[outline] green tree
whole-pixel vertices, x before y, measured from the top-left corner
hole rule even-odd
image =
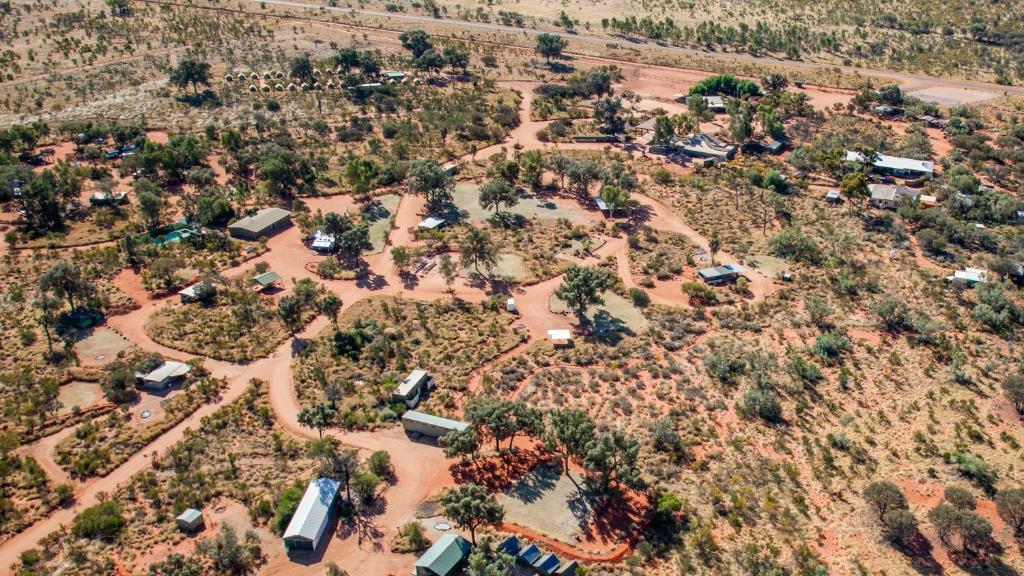
[[[210,559],[217,574],[240,576],[252,573],[262,560],[263,556],[258,535],[252,530],[247,530],[243,541],[239,542],[237,534],[232,526],[224,523],[215,537],[200,541],[196,547],[199,552]]]
[[[424,195],[427,199],[428,210],[435,212],[443,212],[452,203],[452,190],[455,182],[450,175],[433,159],[416,160],[411,164],[407,184],[409,191],[415,194]]]
[[[867,202],[871,195],[866,178],[862,172],[851,172],[843,176],[840,186],[840,193],[846,198],[851,200],[851,211],[853,206],[852,200],[858,198],[863,198]]]
[[[464,74],[470,62],[469,52],[465,49],[459,46],[453,45],[444,46],[443,53],[443,57],[445,61],[451,68],[453,72],[460,69]]]
[[[493,209],[496,217],[498,215],[502,206],[510,208],[516,205],[519,201],[519,197],[517,191],[509,182],[502,178],[495,178],[485,183],[480,187],[479,196],[479,202],[481,206],[486,209]]]
[[[509,576],[512,572],[515,560],[513,556],[495,550],[490,537],[486,536],[481,539],[480,544],[475,547],[469,557],[467,563],[466,572],[467,576]]]
[[[303,310],[301,301],[296,297],[292,295],[286,295],[279,300],[277,310],[282,321],[288,329],[293,338],[302,323]]]
[[[353,476],[351,485],[351,489],[359,502],[366,503],[372,501],[376,496],[376,492],[381,483],[381,479],[372,472],[362,472]]]
[[[449,433],[439,439],[438,443],[442,447],[447,458],[453,458],[458,457],[463,461],[470,459],[475,460],[480,449],[481,443],[479,435],[474,428],[466,428],[466,429]]]
[[[194,93],[198,94],[198,84],[209,86],[210,64],[204,61],[189,59],[184,59],[179,61],[177,65],[170,75],[170,83],[180,88],[183,88],[191,84],[194,90]]]
[[[304,494],[302,488],[298,486],[290,486],[283,491],[279,496],[275,509],[275,515],[271,524],[277,534],[283,534],[295,513]]]
[[[338,330],[338,317],[342,307],[342,300],[334,294],[327,294],[320,302],[320,311],[330,319],[335,330]]]
[[[550,424],[545,439],[545,443],[548,448],[559,455],[562,461],[564,474],[569,475],[569,463],[571,458],[582,459],[585,455],[587,447],[594,436],[596,425],[587,412],[576,409],[555,409],[550,412],[548,416]]]
[[[415,59],[414,65],[419,69],[429,72],[436,72],[441,70],[445,64],[445,60],[443,56],[434,49],[428,49]]]
[[[539,54],[545,57],[548,64],[550,64],[552,58],[559,58],[568,44],[567,40],[558,35],[547,33],[542,33],[537,36],[535,50]]]
[[[670,143],[675,134],[675,127],[671,119],[664,114],[655,118],[654,133],[652,143],[656,145],[666,145]]]
[[[631,199],[631,194],[629,190],[615,185],[607,185],[602,188],[600,196],[607,206],[609,211],[609,216],[614,219],[616,211],[628,206]]]
[[[320,438],[323,438],[323,430],[329,428],[335,424],[337,416],[337,411],[328,404],[322,403],[318,403],[310,407],[305,407],[298,413],[298,420],[300,424],[307,427],[316,429]]]
[[[1024,414],[1024,375],[1017,373],[1010,373],[1004,379],[1002,383],[1002,388],[1005,395],[1013,404],[1018,413]]]
[[[351,485],[352,479],[359,470],[359,455],[356,449],[341,446],[333,437],[322,437],[316,440],[312,440],[307,443],[305,451],[307,456],[316,460],[318,464],[317,472],[320,477],[325,477],[337,480],[341,483],[345,491],[346,500],[351,501]],[[325,416],[330,417],[330,410],[322,410]]]
[[[433,48],[428,35],[424,30],[418,29],[412,29],[404,32],[398,37],[403,47],[411,52],[414,59],[419,57],[428,50]]]
[[[52,265],[40,278],[40,289],[43,294],[52,293],[66,300],[71,310],[76,308],[76,298],[87,298],[92,292],[92,284],[84,278],[78,266],[65,260],[60,260]]]
[[[313,69],[311,61],[308,54],[303,54],[293,58],[290,65],[290,76],[304,82],[309,82],[313,80]]]
[[[442,498],[445,515],[461,528],[469,530],[472,543],[476,544],[476,530],[483,526],[496,526],[504,519],[505,511],[498,501],[481,486],[470,483],[459,485],[445,494]]]
[[[160,195],[152,193],[148,191],[142,191],[137,194],[139,214],[144,218],[147,227],[151,229],[155,228],[159,225],[164,204],[164,200]]]
[[[880,519],[889,511],[899,509],[908,509],[908,504],[906,498],[901,488],[892,482],[885,480],[873,482],[866,487],[864,491],[865,500],[875,509],[876,513]]]
[[[122,362],[115,362],[109,369],[107,377],[101,384],[101,390],[107,400],[115,404],[126,404],[132,402],[138,398],[139,394],[136,386],[136,378],[134,372],[129,366]]]
[[[41,290],[34,303],[36,312],[35,321],[42,329],[46,338],[47,344],[48,357],[53,359],[54,353],[52,344],[54,333],[60,316],[60,312],[63,302],[58,298],[52,296]]]
[[[498,249],[487,232],[480,228],[470,227],[465,235],[459,243],[460,265],[465,268],[473,268],[478,275],[482,275],[481,267],[489,273],[498,264]]]
[[[578,318],[583,322],[587,310],[592,306],[605,303],[601,294],[610,287],[610,279],[608,273],[602,269],[591,267],[570,266],[566,271],[563,282],[555,292],[555,296],[573,310]]]
[[[614,429],[595,438],[589,445],[583,459],[583,466],[591,474],[595,476],[600,491],[606,493],[613,485],[633,488],[638,487],[641,483],[640,471],[638,465],[639,443],[635,438],[618,429]]]
[[[531,187],[535,188],[541,186],[544,167],[544,162],[542,153],[538,150],[527,150],[522,153],[519,158],[519,177],[521,182]]]
[[[376,168],[373,162],[369,159],[357,157],[352,157],[347,161],[344,171],[344,176],[351,186],[353,193],[358,196],[365,196],[370,193],[373,189],[376,177]]]
[[[412,262],[412,254],[408,247],[402,246],[394,246],[391,250],[391,258],[396,267],[401,271],[406,271]]]
[[[999,491],[995,496],[996,509],[999,516],[1019,534],[1024,528],[1024,489],[1020,488],[1012,488]]]
[[[457,275],[457,271],[455,263],[449,254],[446,253],[441,256],[438,267],[441,275],[449,292],[452,291],[453,285]]]

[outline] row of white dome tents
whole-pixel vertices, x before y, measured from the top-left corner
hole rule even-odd
[[[229,73],[224,76],[224,80],[230,82],[237,80],[241,81],[248,80],[259,80],[261,77],[263,80],[282,79],[288,75],[281,71],[265,71],[261,74],[254,72],[241,71],[233,74]],[[383,81],[398,83],[403,82],[407,79],[405,72],[389,71],[385,71],[380,74]],[[340,76],[348,72],[340,67],[335,72],[327,68],[326,75],[336,74]],[[326,73],[318,69],[314,69],[312,74],[317,77],[322,76]]]
[[[259,91],[268,92],[272,90],[279,91],[297,91],[319,90],[325,88],[332,89],[341,87],[340,83],[336,85],[333,81],[328,81],[326,85],[321,85],[318,81],[311,85],[307,83],[298,84],[290,83],[286,85],[279,83],[274,85],[266,84],[259,85],[255,84],[251,84],[248,88],[249,92],[255,92]]]

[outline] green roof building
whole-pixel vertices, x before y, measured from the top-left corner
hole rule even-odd
[[[415,562],[415,576],[448,576],[454,573],[456,569],[469,555],[472,548],[471,544],[461,536],[453,534],[444,534]]]

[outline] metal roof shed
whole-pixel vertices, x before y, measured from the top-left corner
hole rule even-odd
[[[263,290],[281,280],[280,276],[276,272],[268,271],[252,278],[252,281],[258,290]]]
[[[472,548],[471,544],[461,536],[454,534],[448,533],[443,535],[415,562],[415,575],[420,576],[448,576],[455,572],[456,568],[467,558]]]
[[[257,240],[262,237],[268,237],[290,226],[291,222],[290,217],[292,212],[276,207],[260,209],[254,214],[241,219],[228,226],[228,231],[232,237],[247,240]]]
[[[141,376],[143,383],[147,388],[154,389],[164,389],[170,386],[172,382],[187,375],[192,367],[181,362],[169,360],[149,373]]]
[[[285,548],[289,550],[315,550],[319,543],[332,517],[332,509],[340,488],[340,482],[329,478],[317,478],[309,484],[290,522],[283,535]]]
[[[419,434],[436,438],[442,437],[449,433],[457,431],[462,431],[468,428],[468,424],[458,421],[420,412],[413,410],[409,410],[404,413],[402,417],[402,424],[407,433]]]
[[[203,527],[203,520],[202,513],[198,510],[190,508],[181,513],[176,519],[177,526],[182,530],[190,532],[196,531]]]
[[[420,222],[418,226],[420,230],[434,230],[443,227],[446,221],[445,219],[440,217],[433,216],[425,219]]]

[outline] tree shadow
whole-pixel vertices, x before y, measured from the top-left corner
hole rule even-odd
[[[367,268],[357,273],[356,282],[357,287],[373,291],[381,290],[388,285],[387,279],[383,275],[377,274],[368,268]]]
[[[405,289],[411,290],[417,287],[419,283],[419,276],[416,274],[407,270],[399,270],[399,277],[402,284]]]
[[[562,74],[566,74],[574,72],[576,69],[574,65],[563,62],[557,61],[553,61],[547,64],[547,68],[553,73]]]
[[[630,328],[620,319],[611,315],[610,313],[603,309],[599,309],[593,314],[593,319],[588,322],[590,328],[589,337],[594,340],[613,345],[617,344],[622,340],[623,336],[632,336],[636,333]]]
[[[529,449],[522,449],[497,455],[482,457],[466,462],[458,462],[451,464],[449,468],[453,478],[457,483],[473,483],[487,487],[491,491],[503,490],[511,486],[532,469],[549,461],[553,456],[540,446]]]
[[[176,96],[175,100],[179,102],[195,108],[206,106],[213,108],[220,107],[221,102],[218,96],[210,88],[201,92]]]
[[[943,567],[935,559],[933,555],[933,545],[919,530],[915,530],[915,532],[904,544],[895,547],[907,557],[910,562],[912,568],[918,573],[924,575],[937,575],[943,573]]]

